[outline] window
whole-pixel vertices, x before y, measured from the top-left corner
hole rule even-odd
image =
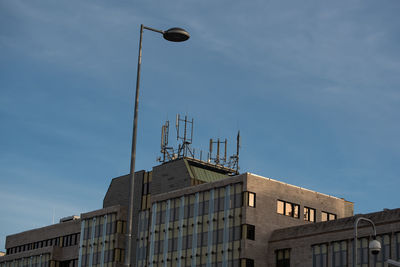
[[[304,207],[304,221],[316,222],[315,218],[316,210],[312,208],[306,207]]]
[[[315,245],[312,247],[313,253],[313,267],[327,267],[328,256],[327,251],[327,245],[325,244],[321,244],[319,245]]]
[[[252,259],[241,259],[241,267],[254,267],[254,260]]]
[[[278,200],[277,203],[277,212],[278,214],[282,214],[283,216],[284,212],[284,207],[285,203],[282,201]]]
[[[254,240],[255,240],[255,226],[253,225],[247,224],[243,224],[242,227],[242,235],[245,239]]]
[[[368,238],[362,238],[356,241],[358,242],[357,246],[357,265],[363,267],[368,267],[369,259],[369,253],[368,255],[369,250],[368,248],[369,242]]]
[[[375,267],[382,266],[384,266],[384,262],[386,262],[390,257],[390,236],[388,235],[385,235],[381,236],[377,236],[377,240],[381,243],[381,250],[379,254],[373,256],[374,264]]]
[[[279,267],[290,267],[290,249],[280,249],[275,252],[276,254],[276,266]]]
[[[336,220],[337,216],[336,214],[331,213],[322,211],[321,214],[321,220],[322,222],[327,221]]]
[[[300,206],[297,204],[292,203],[280,200],[277,200],[277,213],[280,214],[285,215],[290,217],[299,218],[299,212]]]
[[[340,241],[338,242],[334,242],[333,245],[333,249],[332,266],[335,267],[347,267],[347,245],[346,241]]]
[[[397,233],[396,236],[396,248],[397,260],[400,260],[400,233]]]
[[[244,201],[247,206],[252,207],[256,207],[256,194],[252,192],[244,192]]]

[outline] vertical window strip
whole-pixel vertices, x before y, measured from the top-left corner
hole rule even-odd
[[[95,216],[92,220],[91,238],[90,244],[90,248],[89,263],[89,267],[92,267],[93,261],[94,244],[94,240],[96,227],[96,218]]]
[[[140,211],[139,214],[137,236],[138,242],[136,242],[136,266],[141,266],[141,261],[139,265],[139,260],[143,259],[142,258],[140,254],[141,250],[141,246],[143,245],[143,241],[141,239],[143,236],[143,223],[145,212],[146,211]]]
[[[400,260],[400,233],[397,233],[396,236],[396,240],[397,256],[397,260]]]
[[[322,244],[320,245],[315,245],[312,247],[313,251],[313,267],[326,267],[327,265],[328,254],[327,252],[328,248],[326,244]]]
[[[196,266],[196,262],[197,256],[196,258],[197,250],[197,243],[198,225],[198,215],[199,197],[199,193],[198,191],[195,195],[194,212],[193,222],[194,226],[192,238],[192,267],[194,267]]]
[[[213,230],[213,223],[214,203],[214,190],[213,188],[210,192],[209,201],[209,210],[208,219],[209,223],[208,228],[208,249],[207,262],[206,267],[211,267],[212,259],[212,250]]]
[[[141,266],[141,264],[139,264],[140,254],[140,248],[142,244],[141,238],[142,224],[143,217],[144,211],[139,211],[139,215],[137,231],[137,239],[138,241],[136,243],[136,251],[135,256],[136,254],[136,261],[135,259],[136,265],[134,266]]]
[[[391,249],[390,235],[385,234],[387,235],[378,236],[377,239],[381,244],[381,250],[379,254],[373,256],[374,264],[374,266],[382,266],[386,260],[390,258],[391,254],[390,247]]]
[[[183,195],[180,199],[179,216],[179,226],[178,245],[178,267],[182,267],[182,244],[183,234],[184,216],[185,198]]]
[[[225,186],[225,194],[224,213],[224,223],[223,242],[223,253],[224,251],[222,266],[224,267],[228,267],[228,257],[229,233],[229,221],[230,201],[230,185]]]
[[[157,210],[157,203],[153,203],[152,210],[151,227],[150,238],[151,242],[150,240],[149,258],[149,267],[153,267],[154,251],[155,234],[155,229]]]
[[[165,228],[163,249],[163,253],[164,267],[167,267],[168,253],[168,245],[169,239],[168,241],[169,235],[169,230],[170,218],[170,214],[171,200],[167,200],[166,207],[165,224]]]
[[[108,214],[104,215],[103,220],[102,238],[102,242],[101,253],[100,267],[104,267],[104,263],[105,249],[106,239],[107,221],[107,215]]]
[[[333,242],[332,245],[332,253],[333,251],[332,260],[332,266],[335,267],[346,267],[347,265],[347,242],[345,241],[340,241],[336,242]]]
[[[358,242],[357,249],[358,250],[357,253],[356,266],[358,266],[367,267],[369,263],[368,244],[368,238],[361,238],[356,241]]]

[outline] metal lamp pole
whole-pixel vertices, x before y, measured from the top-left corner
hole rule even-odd
[[[189,33],[185,30],[181,28],[173,28],[163,31],[144,26],[142,23],[140,27],[140,32],[139,49],[137,70],[136,91],[135,97],[134,116],[133,126],[132,145],[131,155],[130,172],[130,183],[129,200],[128,223],[127,244],[125,256],[125,265],[130,267],[131,263],[132,237],[133,229],[133,217],[134,195],[134,179],[135,165],[136,153],[137,131],[137,120],[138,116],[139,96],[140,74],[141,65],[142,51],[142,43],[143,31],[144,29],[159,33],[163,35],[164,39],[174,42],[182,42],[188,40],[190,37]]]
[[[376,229],[375,225],[373,221],[367,218],[363,217],[359,217],[355,220],[354,227],[354,242],[353,246],[354,250],[353,255],[353,267],[355,267],[357,264],[357,242],[358,236],[357,231],[358,223],[362,220],[367,222],[370,223],[373,229],[373,232],[374,240],[370,242],[369,247],[370,248],[378,248],[379,246],[379,249],[377,253],[379,253],[381,246],[379,242],[379,241],[376,240]]]

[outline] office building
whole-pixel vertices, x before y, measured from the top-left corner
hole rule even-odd
[[[135,189],[134,196],[132,266],[138,267],[233,266],[237,267],[280,266],[351,266],[352,252],[353,224],[357,216],[353,216],[353,203],[339,198],[249,173],[236,174],[235,170],[191,158],[181,157],[156,166],[150,171],[135,172]],[[127,210],[129,199],[129,175],[113,178],[104,198],[102,209],[67,218],[57,224],[9,236],[6,240],[6,255],[0,258],[0,267],[122,267],[125,254]],[[369,256],[367,246],[371,233],[371,228],[360,225],[359,254],[363,267],[367,261],[383,267],[387,259],[400,259],[400,210],[387,210],[366,215],[377,223],[378,238],[382,241],[382,252],[377,256]]]

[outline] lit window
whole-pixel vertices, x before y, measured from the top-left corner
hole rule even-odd
[[[284,202],[279,200],[277,202],[277,212],[278,214],[282,214],[283,216],[284,212]]]
[[[307,207],[304,207],[304,221],[316,222],[315,221],[315,209]]]
[[[257,206],[256,205],[256,197],[255,193],[249,192],[248,193],[248,206],[253,207]]]
[[[322,211],[321,214],[321,220],[322,222],[327,221],[336,220],[337,216],[336,214],[331,213]]]
[[[286,202],[285,205],[285,215],[287,216],[289,216],[293,217],[293,207],[292,203],[290,203]]]
[[[277,213],[280,214],[285,215],[290,217],[299,218],[299,212],[300,206],[297,204],[292,203],[280,200],[277,200]]]

